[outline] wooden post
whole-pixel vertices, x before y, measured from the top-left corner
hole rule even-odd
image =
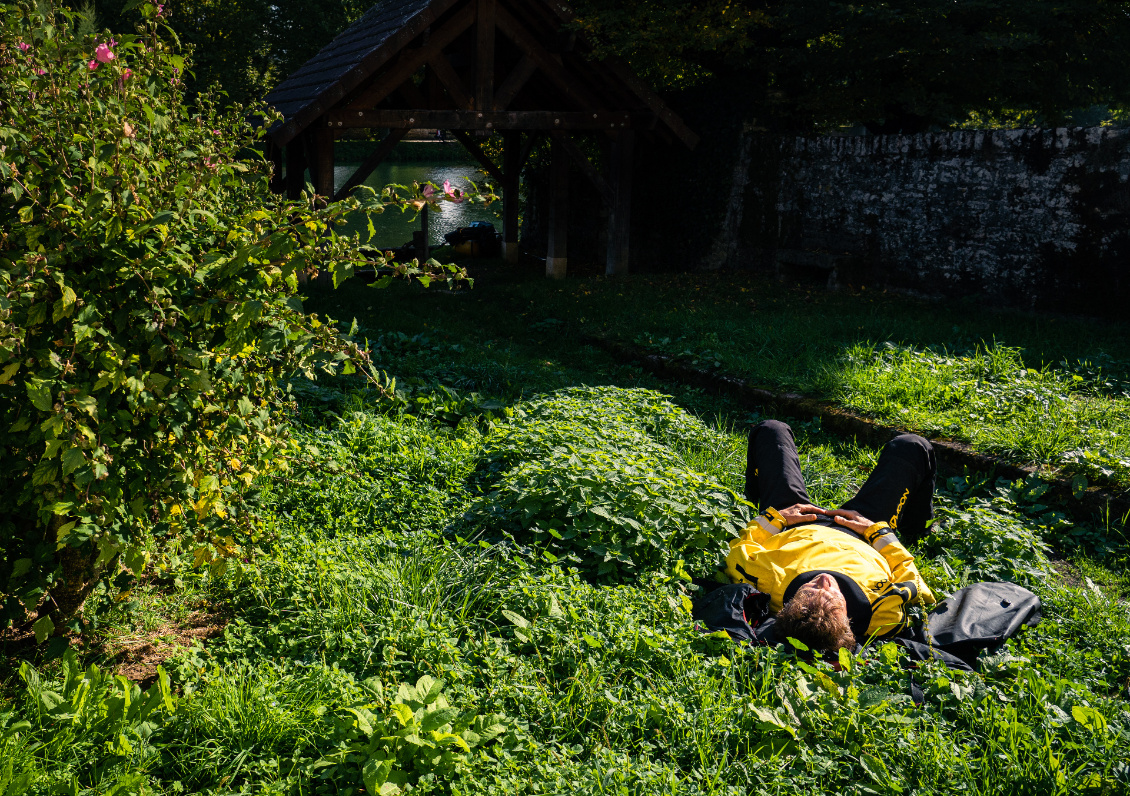
[[[287,164],[286,187],[288,198],[294,200],[299,199],[305,185],[306,159],[304,141],[304,136],[299,136],[292,139],[286,146],[286,160]]]
[[[518,243],[519,237],[518,222],[520,198],[519,189],[522,150],[521,145],[521,133],[517,131],[506,131],[504,135],[503,172],[505,180],[503,187],[503,257],[508,262],[516,262],[518,258]]]
[[[551,145],[551,175],[549,229],[549,242],[546,263],[546,276],[560,280],[566,276],[567,266],[568,196],[568,156],[560,142],[555,138]]]
[[[418,260],[421,265],[427,261],[429,257],[429,209],[426,204],[420,211],[421,225],[421,229],[414,234],[415,241],[416,255]]]
[[[494,66],[496,16],[497,0],[477,0],[476,29],[476,61],[475,106],[477,111],[488,111],[493,109]]]
[[[269,188],[272,193],[279,194],[285,190],[285,184],[283,178],[283,166],[284,154],[282,148],[278,146],[268,139],[266,154],[272,166],[272,171],[269,183]]]
[[[606,276],[627,275],[629,266],[630,244],[629,236],[632,193],[632,177],[634,130],[621,130],[616,132],[612,149],[611,166],[612,188],[614,199],[610,212],[606,269]]]
[[[312,177],[314,182],[315,192],[329,201],[333,199],[334,193],[334,138],[333,131],[328,126],[328,121],[323,119],[315,122],[314,135],[314,144]]]

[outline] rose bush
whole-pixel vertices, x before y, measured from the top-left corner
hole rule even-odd
[[[351,372],[357,366],[379,383],[364,351],[331,321],[305,314],[296,293],[300,274],[331,272],[335,285],[352,274],[362,241],[335,232],[348,214],[484,197],[480,195],[397,187],[330,205],[311,197],[291,203],[269,193],[270,164],[261,155],[263,130],[274,121],[267,108],[220,110],[209,95],[188,106],[183,99],[184,60],[164,38],[158,6],[141,4],[142,23],[136,35],[100,35],[82,14],[24,3],[0,5],[0,498],[0,627],[32,623],[41,640],[69,625],[96,584],[114,582],[122,590],[153,553],[178,548],[194,553],[197,564],[222,567],[238,548],[237,529],[251,527],[243,499],[259,473],[286,465],[284,382],[292,373]],[[463,277],[456,267],[377,260],[386,273],[422,280]]]

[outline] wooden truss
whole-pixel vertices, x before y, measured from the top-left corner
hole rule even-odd
[[[561,5],[545,0],[384,0],[267,96],[285,117],[270,133],[278,176],[286,163],[286,179],[275,179],[274,188],[297,197],[304,188],[304,173],[309,168],[316,193],[339,200],[364,181],[411,129],[438,128],[451,132],[502,187],[504,252],[510,260],[517,256],[518,177],[536,140],[551,140],[550,235],[546,274],[564,277],[567,261],[568,162],[595,186],[610,214],[606,273],[623,274],[628,269],[632,163],[636,136],[643,132],[694,147],[698,137],[625,66],[610,59],[595,60],[585,42],[569,29],[570,15]],[[334,139],[359,128],[387,130],[377,148],[343,186],[334,185]],[[597,165],[588,159],[575,137],[594,135],[607,140],[608,162]],[[477,142],[495,131],[503,136],[502,165],[492,162]]]

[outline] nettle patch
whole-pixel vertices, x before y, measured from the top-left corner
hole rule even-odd
[[[463,520],[480,531],[510,534],[516,541],[539,543],[552,561],[559,558],[601,578],[619,579],[657,570],[680,570],[684,561],[699,573],[712,571],[726,550],[726,542],[750,520],[749,504],[713,479],[688,467],[679,453],[712,443],[715,432],[655,391],[606,387],[566,389],[519,406],[512,421],[489,437],[479,477],[489,491],[473,503]]]

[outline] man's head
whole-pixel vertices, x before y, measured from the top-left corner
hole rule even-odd
[[[827,574],[820,574],[801,587],[776,616],[776,636],[781,639],[793,637],[813,650],[833,657],[842,647],[854,648],[856,641],[850,627],[845,599],[835,578]]]

